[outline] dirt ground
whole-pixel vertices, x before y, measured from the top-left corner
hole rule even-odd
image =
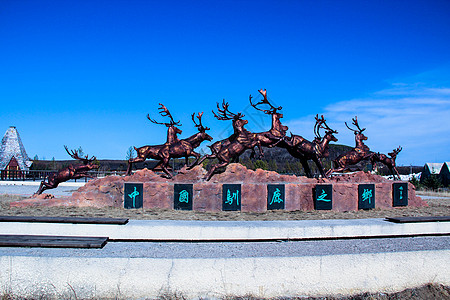
[[[54,216],[87,217],[110,217],[136,219],[167,220],[285,220],[339,219],[376,218],[407,216],[450,216],[450,193],[416,192],[428,203],[429,207],[414,208],[409,207],[386,210],[377,209],[366,211],[335,212],[331,211],[269,211],[265,213],[223,212],[212,213],[188,211],[137,209],[129,210],[114,208],[101,208],[51,207],[10,208],[8,203],[26,198],[21,196],[11,195],[0,195],[0,215]],[[338,297],[334,296],[322,297],[288,298],[279,298],[284,300],[299,299],[317,300],[321,299],[336,300],[391,300],[395,299],[402,300],[443,299],[450,300],[450,287],[440,285],[431,284],[413,289],[408,289],[401,292],[388,294],[384,293],[366,293],[353,296],[346,296]],[[258,298],[251,296],[232,296],[224,298],[224,300],[253,300]],[[157,299],[172,300],[187,299],[182,295],[162,295]],[[0,294],[0,299],[25,299],[12,295]],[[44,295],[39,299],[55,299]]]
[[[83,208],[75,207],[33,207],[23,208],[9,207],[9,203],[15,201],[26,198],[25,197],[14,195],[0,195],[0,215],[54,216],[65,217],[105,217],[154,220],[221,220],[225,221],[234,220],[246,221],[255,220],[302,220],[325,219],[345,219],[378,218],[408,216],[450,216],[450,193],[417,192],[418,195],[423,196],[429,206],[419,208],[405,207],[388,210],[375,209],[371,210],[342,212],[328,211],[291,211],[275,210],[262,213],[236,212],[202,212],[171,210],[153,209],[133,209],[113,208],[109,207],[103,208],[95,208],[87,207]]]

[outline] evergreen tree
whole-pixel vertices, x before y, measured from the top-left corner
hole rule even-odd
[[[137,154],[136,155],[136,150],[134,149],[135,148],[130,146],[127,151],[126,156],[126,160],[128,160],[134,158]]]
[[[254,164],[254,168],[257,169],[268,170],[268,163],[266,161],[260,160],[256,160]]]

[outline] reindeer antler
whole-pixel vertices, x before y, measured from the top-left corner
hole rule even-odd
[[[210,130],[210,128],[206,127],[203,126],[201,121],[202,115],[203,117],[203,112],[199,112],[197,116],[197,117],[199,121],[199,123],[197,124],[194,117],[195,115],[195,113],[194,112],[191,116],[193,121],[195,125],[198,129],[199,131],[203,131]]]
[[[242,113],[235,114],[231,112],[228,110],[229,104],[227,101],[226,103],[224,98],[222,104],[222,109],[220,109],[219,104],[218,102],[217,104],[218,114],[216,115],[217,114],[213,111],[212,111],[215,117],[219,120],[223,120],[240,119],[244,117],[246,115],[240,114]]]
[[[83,158],[78,156],[78,150],[71,150],[69,153],[69,150],[67,146],[65,144],[64,147],[67,153],[73,158],[81,161],[85,164],[87,164],[97,159],[95,158],[97,157],[93,156],[89,159],[88,157],[90,157],[87,155]]]
[[[366,128],[361,129],[359,126],[357,118],[357,116],[354,117],[356,118],[352,118],[352,124],[359,130],[355,130],[349,127],[345,121],[345,125],[347,126],[347,128],[351,130],[356,134],[358,133],[361,134]]]
[[[402,151],[402,147],[400,145],[398,148],[393,150],[393,153],[396,155]]]
[[[319,120],[318,114],[317,113],[315,118],[316,122],[314,126],[314,132],[316,136],[316,138],[321,139],[319,128],[320,130],[322,123],[326,122],[325,121],[323,116],[323,114]]]
[[[266,114],[273,114],[277,112],[277,110],[281,110],[282,108],[280,105],[278,108],[273,106],[268,100],[267,97],[267,91],[262,89],[257,91],[263,96],[263,100],[262,100],[255,104],[253,104],[251,100],[252,98],[251,94],[249,97],[250,104],[256,109],[265,113]],[[270,109],[268,110],[261,109],[256,106],[261,105],[263,104],[266,104],[270,106]]]
[[[327,131],[328,132],[332,133],[336,133],[337,135],[338,131],[332,129],[326,124],[326,120],[324,118],[322,114],[321,118],[322,122],[320,125],[320,129],[321,128]]]
[[[175,125],[181,125],[180,122],[180,120],[176,122],[174,120],[172,116],[169,111],[163,104],[159,103],[160,106],[162,106],[157,109],[161,110],[159,112],[163,117],[167,116],[170,118],[170,122],[169,123],[165,123],[157,122],[157,121],[150,118],[149,114],[147,114],[147,118],[153,123],[167,126],[167,127]]]

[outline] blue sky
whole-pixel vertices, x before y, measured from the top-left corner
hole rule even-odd
[[[174,117],[182,122],[183,138],[197,132],[190,119],[190,113],[205,111],[203,123],[211,128],[210,134],[217,140],[227,137],[232,129],[229,122],[215,120],[211,112],[217,102],[225,98],[234,112],[242,111],[249,119],[248,129],[256,132],[269,130],[271,120],[248,107],[249,93],[256,97],[260,88],[267,89],[270,100],[283,107],[284,121],[293,133],[312,140],[315,113],[324,114],[330,126],[338,130],[339,143],[354,146],[354,134],[344,127],[357,114],[361,127],[367,127],[368,145],[373,151],[386,153],[402,144],[403,150],[396,159],[399,165],[421,165],[427,162],[449,161],[450,127],[450,1],[114,1],[52,1],[0,0],[0,130],[6,131],[11,124],[17,127],[30,157],[67,159],[63,144],[75,149],[80,146],[88,153],[103,159],[124,159],[129,146],[165,143],[166,127],[150,123],[145,116],[148,112],[154,119],[163,120],[157,113],[159,101],[167,106]]]

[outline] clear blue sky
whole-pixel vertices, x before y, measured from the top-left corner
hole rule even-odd
[[[88,153],[102,159],[124,159],[129,146],[165,143],[166,128],[147,121],[146,113],[159,120],[164,120],[157,114],[158,102],[165,104],[176,119],[182,121],[183,138],[197,132],[190,119],[190,113],[205,111],[204,124],[212,128],[210,133],[216,140],[227,137],[231,130],[229,122],[215,120],[211,112],[217,102],[225,98],[234,112],[242,111],[249,119],[248,130],[263,131],[270,129],[270,119],[247,107],[249,93],[256,97],[260,88],[266,88],[270,99],[283,107],[284,121],[293,133],[312,140],[315,113],[324,114],[330,126],[338,130],[339,143],[354,146],[354,134],[344,127],[357,114],[361,127],[367,127],[368,145],[373,151],[386,153],[400,145],[404,147],[396,162],[403,165],[450,161],[450,1],[132,1],[92,1],[0,0],[0,129],[3,133],[11,124],[17,127],[30,157],[67,159],[63,144],[75,149],[81,146]]]

